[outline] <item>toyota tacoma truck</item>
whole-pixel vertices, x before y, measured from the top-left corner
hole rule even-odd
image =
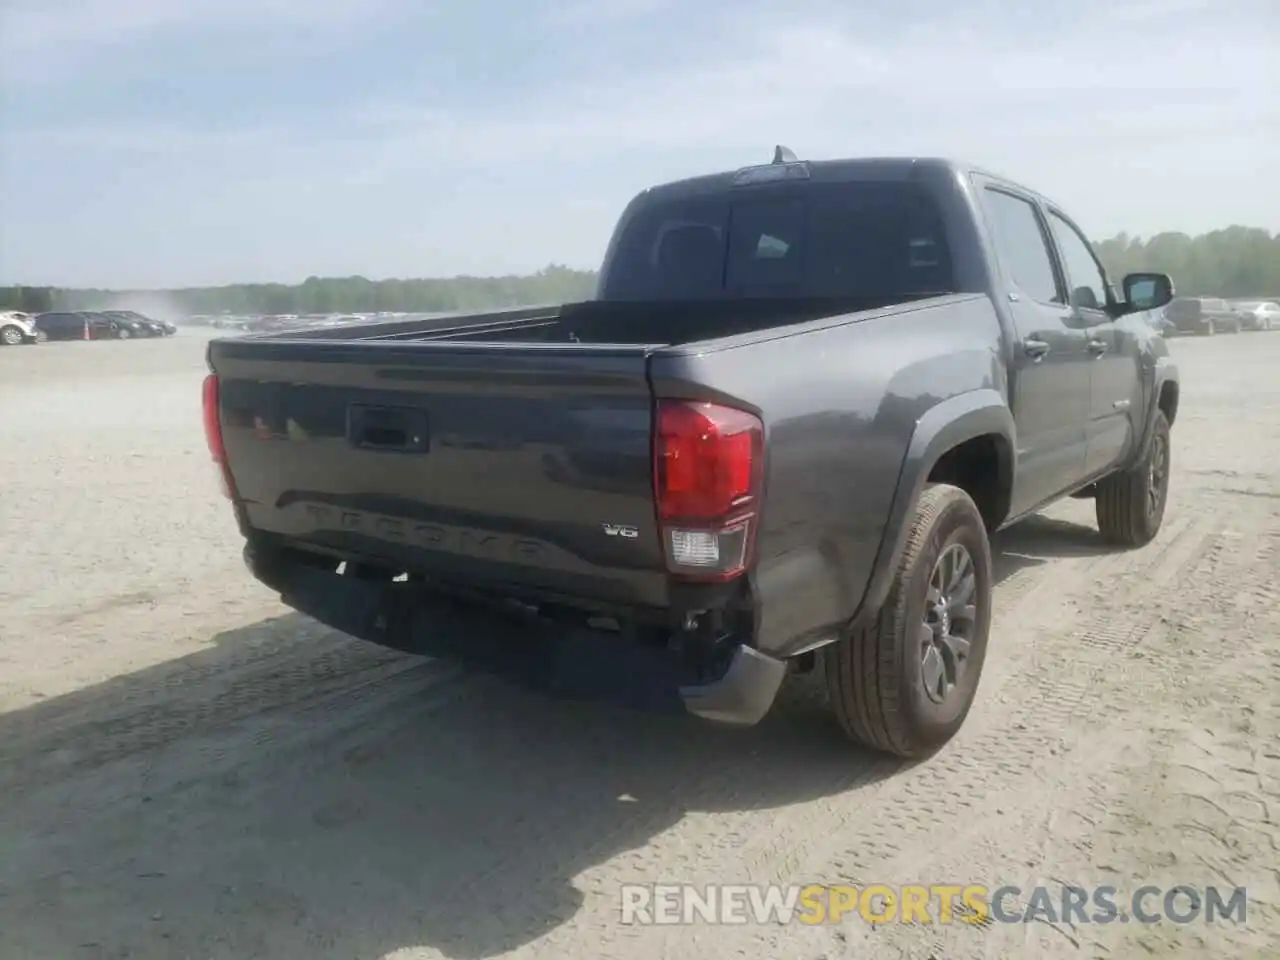
[[[208,446],[242,533],[248,570],[296,610],[359,639],[472,667],[566,697],[595,697],[745,726],[763,719],[789,671],[821,671],[835,719],[852,740],[901,757],[923,757],[951,739],[971,710],[987,650],[993,598],[990,534],[1064,497],[1093,498],[1102,539],[1137,549],[1157,535],[1165,509],[1180,379],[1163,340],[1141,317],[1174,296],[1168,275],[1129,274],[1114,288],[1081,228],[1056,204],[1018,183],[952,160],[915,158],[803,161],[779,147],[772,162],[645,189],[623,211],[605,253],[594,299],[558,305],[211,340],[202,402]]]

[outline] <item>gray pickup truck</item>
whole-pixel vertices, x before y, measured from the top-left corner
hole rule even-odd
[[[1136,549],[1155,537],[1164,515],[1180,382],[1164,341],[1140,316],[1173,298],[1167,275],[1126,275],[1119,298],[1082,232],[1058,206],[1016,183],[946,159],[869,159],[802,162],[780,147],[771,163],[646,189],[627,206],[606,251],[595,300],[549,307],[212,340],[203,394],[207,442],[244,537],[248,568],[295,609],[356,637],[401,650],[445,658],[567,697],[598,697],[745,726],[763,719],[789,671],[821,670],[838,723],[853,740],[907,758],[934,752],[960,728],[975,698],[992,620],[991,533],[1065,496],[1093,497],[1102,538]]]

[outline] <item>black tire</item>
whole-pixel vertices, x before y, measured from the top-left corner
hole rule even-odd
[[[0,343],[9,346],[20,345],[25,342],[26,336],[22,329],[14,325],[7,325],[0,329]]]
[[[991,619],[992,578],[990,545],[984,521],[972,499],[958,487],[939,484],[926,487],[918,502],[905,549],[889,593],[876,619],[864,628],[850,633],[822,650],[823,672],[835,716],[846,735],[862,745],[907,759],[921,758],[939,749],[961,728],[973,702],[984,662]],[[955,545],[963,547],[972,564],[974,617],[957,617],[955,623],[968,623],[969,650],[958,679],[943,703],[934,702],[926,691],[923,663],[925,648],[924,632],[931,578],[940,558]]]
[[[1216,325],[1213,320],[1209,320],[1204,328],[1203,335],[1208,336],[1213,336],[1216,331]]]
[[[1128,470],[1111,475],[1098,482],[1095,507],[1098,526],[1104,540],[1111,545],[1133,548],[1142,547],[1154,539],[1160,530],[1167,503],[1171,469],[1171,448],[1169,423],[1163,411],[1157,411],[1151,446],[1142,462]]]

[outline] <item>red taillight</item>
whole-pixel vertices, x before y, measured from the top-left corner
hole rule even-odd
[[[209,374],[204,378],[202,393],[203,420],[206,439],[210,455],[216,463],[221,464],[225,459],[225,450],[223,444],[220,419],[219,384],[217,374]]]
[[[698,579],[727,580],[741,573],[750,561],[763,469],[763,424],[754,414],[712,403],[664,399],[657,402],[654,444],[655,500],[668,563],[672,573]]]
[[[202,392],[203,424],[208,448],[211,458],[217,466],[223,494],[229,498],[233,495],[233,487],[226,456],[223,440],[220,416],[220,389],[217,375],[211,373],[204,378]]]

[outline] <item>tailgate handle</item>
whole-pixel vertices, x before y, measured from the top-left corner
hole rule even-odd
[[[406,452],[426,452],[429,447],[426,413],[414,408],[389,407],[354,404],[348,408],[348,438],[353,445],[366,449]]]

